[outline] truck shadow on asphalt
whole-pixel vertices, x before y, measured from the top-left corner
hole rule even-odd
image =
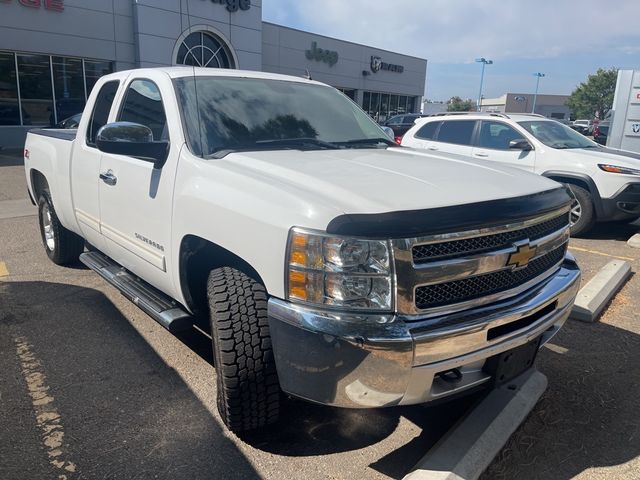
[[[153,349],[106,296],[95,289],[47,282],[0,282],[0,363],[3,367],[0,388],[4,415],[0,415],[0,468],[3,478],[57,478],[59,472],[48,463],[32,405],[16,353],[16,338],[26,338],[45,378],[43,380],[58,412],[64,433],[63,447],[66,456],[78,466],[75,478],[107,478],[111,479],[152,478],[209,478],[242,479],[259,478],[258,473],[182,379]],[[29,437],[35,445],[26,444]]]
[[[596,224],[589,232],[575,237],[586,240],[616,240],[625,242],[632,236],[640,232],[640,226],[637,222],[631,223],[604,222]]]

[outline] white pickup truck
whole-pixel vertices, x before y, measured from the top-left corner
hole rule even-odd
[[[190,327],[203,318],[210,324],[216,368],[218,404],[222,419],[234,432],[260,427],[277,421],[281,392],[327,405],[358,408],[418,404],[508,381],[531,366],[540,346],[555,334],[569,315],[579,284],[580,270],[568,252],[570,196],[564,186],[539,176],[459,156],[421,152],[395,145],[355,103],[328,85],[299,78],[254,72],[176,67],[119,72],[101,78],[92,92],[77,130],[34,130],[28,134],[24,156],[29,192],[37,205],[44,248],[52,261],[62,265],[81,260],[171,332]]]

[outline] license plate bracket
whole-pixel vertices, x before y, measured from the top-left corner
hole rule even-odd
[[[536,338],[528,343],[494,356],[487,359],[483,368],[484,371],[492,375],[494,385],[500,385],[510,381],[528,369],[533,366],[539,348],[540,338]]]

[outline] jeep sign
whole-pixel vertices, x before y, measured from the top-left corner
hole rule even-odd
[[[323,49],[317,47],[317,42],[313,41],[311,45],[311,48],[305,52],[306,58],[310,60],[314,60],[319,61],[326,63],[330,66],[334,65],[338,62],[339,56],[338,52],[336,51],[323,50]]]

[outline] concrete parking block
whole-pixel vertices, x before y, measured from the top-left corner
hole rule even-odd
[[[586,285],[582,287],[577,296],[570,318],[586,322],[592,322],[596,321],[603,309],[631,275],[631,263],[620,260],[614,260],[605,265]]]
[[[531,411],[547,387],[547,377],[536,370],[529,370],[512,381],[494,390],[440,440],[418,463],[410,473],[405,476],[403,480],[476,480],[488,466],[510,437]]]
[[[632,236],[627,242],[628,245],[635,248],[640,248],[640,234],[636,234]]]

